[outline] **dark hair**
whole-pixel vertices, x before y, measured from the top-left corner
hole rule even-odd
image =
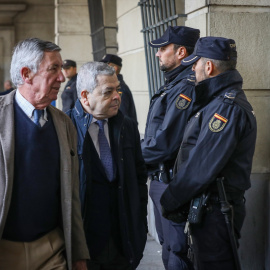
[[[204,64],[208,61],[214,62],[213,63],[220,73],[222,73],[228,70],[231,70],[236,69],[237,60],[236,59],[227,61],[221,60],[212,59],[201,57],[203,64]]]
[[[178,48],[183,47],[185,47],[188,54],[189,55],[191,55],[193,53],[194,49],[194,47],[181,45],[175,44],[174,43],[174,48],[175,52]]]

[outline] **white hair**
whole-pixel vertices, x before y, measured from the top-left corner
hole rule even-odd
[[[44,52],[60,51],[62,49],[54,43],[48,41],[44,41],[37,38],[30,38],[22,41],[17,44],[13,51],[13,54],[11,62],[10,73],[13,84],[17,87],[24,84],[24,81],[21,76],[21,70],[24,66],[28,68],[35,74],[38,70],[39,66],[44,56]]]
[[[77,81],[76,85],[77,89],[77,95],[80,99],[81,97],[81,91],[86,90],[90,93],[92,93],[96,87],[98,83],[97,78],[98,75],[104,75],[111,76],[115,74],[115,69],[107,64],[102,62],[88,62],[84,64],[83,64],[80,69],[77,76]]]

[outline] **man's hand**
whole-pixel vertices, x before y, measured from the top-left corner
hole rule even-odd
[[[87,267],[86,260],[80,260],[75,262],[74,262],[72,266],[72,270],[87,270]]]
[[[188,213],[188,208],[184,207],[182,208],[181,206],[180,208],[173,211],[172,212],[168,211],[162,206],[161,212],[162,210],[162,215],[163,217],[176,223],[180,223],[185,222],[187,221]]]

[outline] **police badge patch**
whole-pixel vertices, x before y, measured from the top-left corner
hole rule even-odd
[[[229,120],[216,113],[215,114],[212,118],[209,123],[209,129],[213,132],[219,132],[224,129],[225,126],[228,121]]]
[[[183,94],[180,94],[176,101],[176,106],[178,109],[182,109],[182,110],[187,108],[191,102],[192,100],[192,99]]]

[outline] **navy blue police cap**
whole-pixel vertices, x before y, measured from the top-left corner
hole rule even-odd
[[[221,37],[203,37],[198,40],[192,54],[181,61],[181,64],[185,66],[190,65],[194,63],[200,59],[202,57],[211,59],[227,61],[232,60],[236,60],[237,58],[237,54],[235,41],[233,39],[229,39]]]
[[[105,55],[104,55],[102,59],[98,62],[111,63],[115,64],[117,65],[121,67],[122,67],[122,58],[119,57],[119,56],[112,54],[107,54]]]
[[[194,47],[197,41],[200,36],[200,30],[184,26],[169,26],[164,33],[160,38],[149,42],[150,47],[158,48],[172,43],[174,44],[186,46]]]
[[[76,62],[72,60],[67,59],[63,61],[63,69],[68,69],[70,67],[76,67]]]

